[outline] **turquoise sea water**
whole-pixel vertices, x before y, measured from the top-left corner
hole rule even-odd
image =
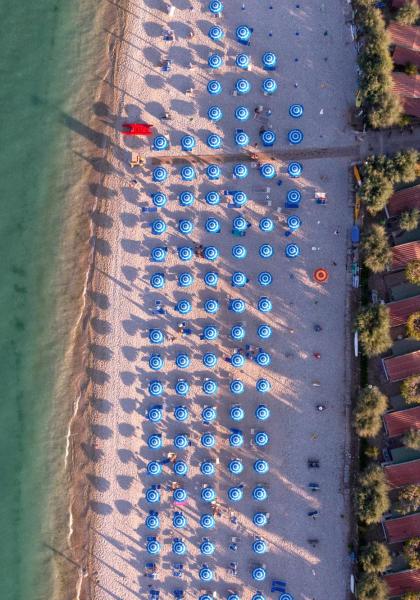
[[[74,314],[68,302],[72,295],[66,286],[65,264],[72,265],[71,259],[64,261],[63,225],[70,219],[69,200],[72,186],[77,178],[75,170],[78,166],[71,154],[70,133],[63,120],[63,113],[74,115],[77,108],[76,97],[93,55],[90,36],[94,21],[95,2],[90,0],[4,0],[0,4],[2,31],[0,38],[0,107],[1,111],[0,148],[1,214],[0,223],[0,378],[2,388],[0,409],[0,598],[7,600],[44,600],[50,597],[55,569],[55,555],[65,547],[54,547],[57,543],[53,508],[60,514],[59,500],[65,500],[65,488],[57,494],[56,482],[63,477],[65,435],[70,405],[55,405],[55,392]]]

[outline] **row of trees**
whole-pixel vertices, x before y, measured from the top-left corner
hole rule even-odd
[[[415,25],[419,21],[420,17],[420,7],[417,0],[407,0],[404,4],[398,11],[395,18],[400,23],[406,25]]]

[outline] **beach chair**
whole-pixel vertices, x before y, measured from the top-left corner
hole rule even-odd
[[[171,69],[172,65],[172,61],[171,59],[167,59],[167,60],[162,61],[162,71],[165,72],[169,72]]]
[[[271,589],[271,593],[276,592],[285,593],[286,591],[287,583],[286,581],[278,580],[272,580]]]
[[[153,213],[157,212],[157,208],[156,206],[153,206],[149,207],[141,207],[141,212],[144,213]]]
[[[130,165],[133,169],[135,166],[139,166],[143,164],[144,164],[144,159],[140,157],[140,155],[136,153],[132,152],[131,154],[131,158]]]
[[[318,205],[326,205],[327,203],[327,197],[326,193],[316,192],[315,191],[314,198],[315,200]]]
[[[161,591],[155,590],[150,590],[149,595],[150,600],[159,600],[160,592]]]

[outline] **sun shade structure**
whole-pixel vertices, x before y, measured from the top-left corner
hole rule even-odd
[[[206,555],[212,555],[215,551],[215,545],[211,542],[207,540],[206,540],[202,542],[200,546],[200,550],[201,554]]]
[[[167,138],[165,136],[161,135],[157,135],[154,139],[152,145],[153,150],[159,151],[163,151],[169,147],[169,142]]]
[[[249,41],[252,35],[253,29],[249,27],[246,25],[241,25],[236,28],[235,35],[238,42],[245,45],[249,45]]]
[[[258,337],[262,339],[266,339],[270,338],[272,334],[272,330],[270,326],[265,324],[263,324],[258,327],[257,332]]]
[[[219,308],[219,304],[217,300],[213,299],[209,299],[205,301],[204,305],[204,309],[206,313],[211,314],[215,314],[218,312]]]
[[[193,181],[196,177],[196,173],[193,167],[189,165],[186,165],[181,168],[180,174],[183,181]]]
[[[206,194],[205,199],[207,204],[211,206],[214,206],[220,204],[220,196],[218,192],[214,191],[211,191]]]
[[[207,85],[207,90],[210,95],[219,95],[221,94],[223,90],[222,85],[218,80],[210,80]]]
[[[183,272],[178,275],[178,285],[183,288],[189,287],[193,284],[194,280],[194,278],[192,274],[188,272]]]
[[[249,111],[246,107],[242,106],[238,106],[235,110],[235,111],[234,115],[236,119],[240,121],[244,121],[248,120],[250,116],[250,112]]]
[[[160,475],[162,471],[162,467],[160,463],[157,461],[150,461],[147,465],[147,470],[148,474],[152,476],[156,476]]]
[[[243,472],[244,467],[242,461],[239,459],[233,459],[229,462],[228,467],[229,471],[233,474],[237,475]]]
[[[276,176],[276,172],[275,168],[272,164],[268,163],[263,163],[265,164],[261,165],[259,170],[262,177],[268,179],[272,179]]]
[[[192,151],[196,145],[196,141],[194,137],[191,135],[184,135],[181,139],[181,146],[184,151]]]
[[[209,352],[204,354],[203,359],[203,363],[206,367],[211,368],[215,368],[215,365],[216,367],[218,361],[217,356],[213,353]]]
[[[173,468],[175,474],[179,476],[186,476],[189,470],[188,464],[184,461],[183,460],[179,460],[174,463]]]
[[[247,134],[242,130],[236,130],[234,137],[235,144],[241,147],[245,147],[245,146],[249,145],[250,141],[248,134]]]
[[[152,406],[148,411],[147,416],[150,422],[157,423],[161,421],[163,417],[162,407],[160,406]]]
[[[302,165],[298,162],[290,162],[287,169],[289,175],[293,178],[297,178],[301,175],[303,170]]]
[[[261,512],[258,512],[254,514],[253,518],[253,522],[256,526],[260,527],[264,527],[268,523],[268,519],[265,513]]]
[[[200,466],[200,470],[203,475],[209,476],[214,475],[215,471],[215,466],[213,462],[209,461],[203,461]]]
[[[214,517],[210,514],[202,514],[200,518],[200,524],[203,528],[210,529],[215,527],[215,521]]]
[[[202,411],[201,416],[204,422],[211,423],[216,420],[217,416],[217,412],[215,407],[210,406],[206,406]]]
[[[264,393],[268,392],[271,388],[271,385],[267,379],[261,378],[257,380],[256,384],[256,388],[258,392]]]
[[[186,207],[187,206],[191,206],[194,204],[195,198],[191,191],[185,190],[179,194],[179,202],[180,206]]]
[[[218,69],[222,67],[223,65],[223,61],[222,57],[218,54],[213,54],[208,57],[208,66],[213,69]]]
[[[271,312],[272,308],[272,304],[270,299],[264,296],[265,297],[261,297],[258,301],[258,310],[261,312],[266,313]]]
[[[208,233],[218,233],[222,230],[221,229],[220,223],[218,219],[213,217],[209,217],[206,222],[205,224],[205,228]]]
[[[229,301],[228,309],[236,313],[242,313],[246,310],[246,306],[244,301],[243,300],[238,298],[234,298]]]
[[[272,71],[275,70],[277,64],[277,60],[276,56],[273,52],[269,51],[266,51],[262,56],[261,60],[263,68],[266,70]]]
[[[299,207],[299,206],[301,199],[301,193],[299,190],[293,189],[287,192],[286,202],[286,206],[291,208],[294,207]]]
[[[221,170],[219,166],[215,164],[210,164],[206,169],[206,173],[207,177],[211,180],[217,180],[220,178],[221,174]],[[216,108],[218,107],[214,107],[212,108]]]
[[[153,434],[149,436],[148,441],[148,447],[151,449],[159,449],[163,446],[162,440],[162,436],[159,434]]]
[[[167,248],[163,247],[154,247],[151,251],[151,261],[156,262],[164,262],[166,258],[167,254]]]
[[[245,415],[244,409],[239,405],[235,405],[231,407],[230,411],[230,415],[231,419],[238,422],[244,419]]]
[[[215,134],[210,134],[207,139],[207,145],[212,149],[217,149],[221,148],[222,144],[222,139],[219,135]]]
[[[252,495],[253,499],[257,501],[263,501],[267,499],[268,498],[268,494],[266,489],[262,486],[256,486],[253,490]]]
[[[239,487],[232,487],[228,489],[228,499],[233,502],[237,502],[243,499],[243,492],[241,488]]]
[[[212,271],[205,273],[204,280],[205,284],[210,287],[216,287],[218,282],[219,277],[217,273],[213,271]]]
[[[146,521],[146,527],[149,529],[156,529],[160,527],[160,521],[158,515],[158,513],[154,512],[152,512],[147,516]]]
[[[186,449],[189,445],[189,440],[187,435],[185,434],[179,434],[175,436],[174,441],[174,446],[178,449]]]
[[[293,129],[288,132],[288,140],[291,144],[295,145],[299,144],[303,141],[304,137],[303,132],[299,129]]]
[[[215,500],[216,498],[216,494],[215,490],[211,487],[203,487],[200,494],[201,498],[204,502],[211,502]]]
[[[204,567],[200,569],[199,574],[199,578],[203,581],[211,581],[213,578],[213,573],[211,569],[207,567]]]
[[[237,288],[243,287],[248,283],[248,279],[245,274],[246,273],[240,272],[234,272],[231,278],[231,283],[232,287],[239,287]]]
[[[147,547],[146,547],[148,554],[155,555],[156,555],[160,553],[160,543],[156,540],[154,539],[147,542]]]
[[[267,95],[271,95],[275,93],[277,89],[277,84],[275,80],[271,78],[265,78],[262,84],[262,89],[264,94]]]
[[[257,419],[258,420],[263,421],[267,420],[270,416],[270,411],[266,405],[260,404],[255,411],[255,415]]]
[[[214,122],[216,122],[220,121],[223,117],[223,113],[220,107],[216,106],[211,106],[208,110],[207,114],[209,119]],[[218,177],[219,175],[220,177],[220,171],[219,173]],[[208,168],[209,169],[210,165]]]
[[[258,539],[253,542],[252,547],[253,551],[257,554],[263,554],[267,552],[267,545],[265,541],[261,539]]]
[[[163,208],[167,203],[167,197],[164,193],[160,192],[159,192],[152,194],[152,201],[154,205],[158,208]]]
[[[276,141],[276,134],[271,130],[266,130],[261,133],[261,140],[263,144],[265,147],[269,147],[273,146]]]
[[[174,502],[179,503],[183,503],[187,500],[188,496],[188,495],[185,489],[181,487],[177,488],[173,491],[173,498]]]
[[[167,170],[163,167],[157,167],[153,170],[152,177],[153,181],[156,182],[163,182],[168,178],[168,174]]]
[[[179,301],[175,307],[175,308],[180,314],[185,315],[191,312],[192,308],[192,304],[187,299],[183,299]]]
[[[249,67],[251,62],[250,58],[247,54],[241,53],[236,56],[235,63],[237,67],[247,70]]]
[[[184,397],[187,396],[190,388],[189,384],[186,380],[180,379],[176,381],[175,388],[175,392],[179,395]]]
[[[301,224],[301,221],[299,217],[295,215],[290,215],[287,219],[287,225],[291,231],[296,231],[300,228]]]
[[[182,422],[188,420],[189,416],[189,410],[184,406],[176,406],[174,410],[174,416],[177,421]]]
[[[243,164],[235,164],[233,168],[233,175],[235,178],[242,179],[246,178],[248,175],[248,168]]]
[[[224,33],[223,29],[219,26],[218,27],[217,25],[210,28],[208,34],[209,38],[213,40],[214,41],[219,41],[224,38]]]
[[[218,15],[222,13],[224,8],[223,3],[219,0],[212,0],[209,4],[209,9],[212,14]]]
[[[255,445],[259,447],[265,447],[269,442],[269,437],[267,433],[262,431],[255,433],[254,439]]]
[[[303,105],[299,104],[293,104],[289,106],[289,115],[293,118],[297,119],[302,117],[304,112],[304,108]]]
[[[186,527],[187,525],[187,520],[185,516],[182,512],[176,512],[173,517],[173,526],[178,529],[182,529]]]
[[[158,490],[152,487],[153,488],[148,488],[146,492],[146,498],[147,502],[152,503],[159,503],[161,499],[161,498],[160,494]]]
[[[242,381],[240,380],[234,379],[236,380],[232,380],[229,387],[231,392],[236,395],[241,394],[245,391],[245,387]]]
[[[192,248],[187,246],[183,246],[178,248],[178,255],[181,261],[188,261],[192,260],[194,254]]]
[[[185,555],[186,551],[186,545],[183,541],[179,540],[177,540],[172,542],[172,551],[174,554],[181,555]]]
[[[300,247],[296,244],[288,244],[285,249],[285,255],[289,258],[297,258],[300,254]]]
[[[266,287],[271,285],[273,280],[272,274],[266,271],[264,271],[259,273],[258,278],[258,282],[260,286]]]
[[[151,230],[154,235],[159,235],[163,234],[166,230],[166,222],[161,219],[156,219],[152,221],[151,226]]]
[[[240,78],[236,81],[235,86],[235,90],[237,94],[242,95],[248,94],[251,90],[251,85],[249,81],[248,80],[243,78]]]
[[[150,283],[153,288],[158,289],[164,288],[165,284],[165,277],[163,273],[155,273],[151,276],[150,281]]]

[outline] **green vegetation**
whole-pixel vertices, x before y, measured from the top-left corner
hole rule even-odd
[[[362,576],[359,581],[357,586],[358,596],[358,600],[388,600],[388,588],[385,582],[379,577],[376,574],[370,573]]]
[[[374,273],[378,273],[382,272],[391,264],[392,256],[391,250],[389,245],[388,238],[385,228],[381,225],[377,224],[373,224],[367,234],[363,236],[361,247],[364,263],[366,267]]]
[[[401,600],[420,600],[420,593],[418,592],[406,592],[401,598]]]
[[[382,425],[381,416],[387,408],[388,400],[386,396],[375,386],[369,385],[363,389],[358,398],[354,412],[354,426],[358,435],[363,438],[376,436],[379,432]]]
[[[412,429],[404,435],[403,440],[404,444],[409,448],[415,450],[420,450],[420,430]]]
[[[420,312],[415,312],[408,317],[406,326],[407,334],[410,337],[416,340],[420,340]]]
[[[420,485],[413,484],[404,487],[400,491],[398,496],[397,507],[396,509],[398,513],[404,515],[416,512],[420,509]]]
[[[418,227],[420,216],[420,212],[418,208],[414,208],[414,209],[403,212],[400,216],[399,222],[399,226],[401,230],[406,231],[412,231],[417,229]]]
[[[420,404],[420,375],[414,375],[406,379],[405,379],[401,385],[401,395],[404,399],[407,404]]]
[[[407,63],[404,68],[404,72],[409,76],[415,77],[418,73],[418,70],[416,65],[411,63]]]
[[[390,502],[388,494],[389,488],[385,476],[381,467],[374,464],[359,475],[359,481],[356,493],[357,513],[360,520],[367,525],[379,523],[383,514],[390,508]]]
[[[420,260],[416,260],[410,261],[407,265],[405,269],[405,277],[408,282],[415,285],[420,285]]]
[[[400,8],[396,16],[396,20],[400,23],[406,25],[415,25],[420,17],[420,8],[418,4],[417,0],[406,0],[405,4]]]
[[[403,547],[403,552],[408,564],[411,569],[420,569],[420,537],[409,538],[404,544]]]
[[[382,573],[388,569],[392,562],[389,550],[385,544],[375,541],[374,541],[361,549],[359,560],[360,565],[364,572],[369,573]]]
[[[392,345],[392,340],[390,334],[390,325],[389,310],[384,304],[375,304],[362,309],[359,313],[356,318],[355,326],[359,334],[359,340],[365,354],[370,358],[377,356],[388,350]]]

